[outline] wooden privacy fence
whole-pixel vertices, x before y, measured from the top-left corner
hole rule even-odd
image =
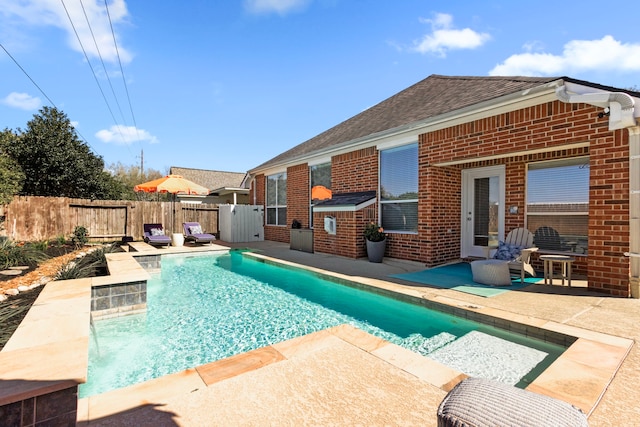
[[[5,209],[4,234],[14,241],[36,241],[49,240],[61,237],[69,238],[77,225],[87,228],[90,241],[111,241],[120,240],[126,236],[131,236],[135,240],[142,240],[144,223],[162,223],[167,235],[172,232],[182,233],[182,222],[199,222],[206,233],[219,234],[218,206],[211,204],[195,204],[174,202],[124,201],[112,201],[76,199],[57,197],[21,196],[15,198]]]

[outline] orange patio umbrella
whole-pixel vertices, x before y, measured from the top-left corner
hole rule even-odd
[[[317,185],[313,187],[311,191],[312,197],[310,197],[314,200],[320,200],[331,199],[332,197],[332,190],[331,190],[326,187],[322,185]]]
[[[172,207],[171,232],[175,232],[175,199],[176,194],[201,195],[208,195],[210,191],[205,187],[195,183],[179,175],[167,175],[167,176],[151,181],[134,186],[134,192],[161,193],[169,193],[173,195],[172,200]]]
[[[134,192],[163,193],[196,195],[209,195],[209,189],[193,182],[179,175],[167,175],[167,176],[151,181],[134,186]]]

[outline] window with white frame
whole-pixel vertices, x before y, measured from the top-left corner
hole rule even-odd
[[[280,225],[287,226],[287,221],[286,215],[287,207],[287,199],[286,195],[287,189],[286,173],[278,173],[267,177],[266,182],[266,225]]]
[[[310,206],[310,219],[309,221],[310,227],[313,227],[313,206],[317,203],[324,200],[332,198],[331,181],[331,162],[317,165],[314,165],[309,168],[310,174],[310,193],[311,197]]]
[[[558,160],[533,163],[528,164],[527,179],[527,228],[534,233],[534,244],[541,252],[564,252],[576,254],[586,254],[588,246],[589,170],[589,156]]]
[[[380,151],[380,194],[381,224],[385,231],[417,233],[418,229],[418,144],[414,143]]]

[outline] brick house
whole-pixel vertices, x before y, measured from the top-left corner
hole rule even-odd
[[[198,169],[172,166],[170,168],[170,174],[179,175],[209,189],[210,193],[205,196],[178,194],[177,199],[182,202],[216,204],[247,204],[249,201],[249,192],[247,182],[247,174],[245,173]]]
[[[540,253],[568,254],[576,258],[573,272],[587,276],[589,288],[616,296],[637,297],[640,266],[640,129],[637,125],[639,93],[564,77],[456,77],[433,75],[249,171],[251,179],[250,203],[265,205],[265,239],[289,243],[292,221],[297,220],[303,229],[312,230],[313,250],[357,259],[367,254],[362,231],[369,221],[379,222],[388,234],[385,256],[421,262],[428,268],[459,259],[482,256],[485,246],[495,245],[513,228],[524,227],[536,234],[534,265],[541,270]],[[314,191],[322,186],[332,194],[330,203],[311,196]],[[336,229],[325,231],[325,218],[331,219]]]

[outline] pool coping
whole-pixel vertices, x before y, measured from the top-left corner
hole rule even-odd
[[[134,258],[143,254],[155,255],[230,250],[223,246],[208,246],[159,249],[111,254],[107,256],[109,271],[118,273],[103,277],[52,282],[47,284],[23,321],[0,354],[0,380],[3,385],[0,391],[0,406],[85,383],[87,375],[91,286],[135,280],[147,280],[148,274]],[[175,395],[176,387],[186,393],[234,376],[310,351],[336,338],[385,361],[445,391],[449,390],[466,376],[425,357],[351,327],[343,325],[239,355],[115,391],[78,400],[78,421],[84,421],[134,408],[158,396]],[[633,340],[587,330],[547,320],[513,313],[439,295],[431,296],[419,287],[408,287],[386,281],[346,275],[277,259],[254,253],[247,253],[256,259],[311,271],[340,280],[350,281],[374,289],[418,299],[449,307],[453,310],[492,317],[511,325],[566,335],[576,341],[526,389],[569,402],[589,414],[594,410],[633,345]]]

